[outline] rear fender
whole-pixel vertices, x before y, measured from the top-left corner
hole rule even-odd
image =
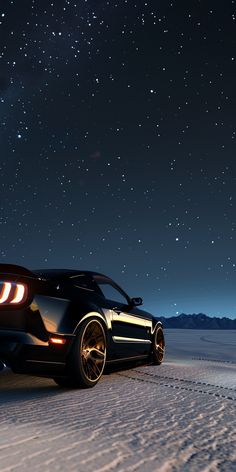
[[[78,332],[82,323],[87,319],[92,318],[99,318],[102,322],[107,331],[109,327],[108,324],[108,323],[105,317],[98,312],[96,311],[92,311],[83,316],[78,323],[75,329],[73,334],[76,335]]]

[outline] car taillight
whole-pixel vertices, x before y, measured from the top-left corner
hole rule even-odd
[[[20,283],[5,281],[0,281],[0,304],[2,305],[17,304],[24,303],[27,297],[28,291],[26,285]]]

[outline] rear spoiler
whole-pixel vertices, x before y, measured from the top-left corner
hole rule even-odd
[[[0,264],[0,277],[1,275],[14,276],[21,276],[33,278],[35,279],[39,279],[40,277],[28,269],[18,265],[10,264]]]

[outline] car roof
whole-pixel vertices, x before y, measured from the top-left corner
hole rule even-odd
[[[107,276],[103,274],[97,272],[89,271],[85,270],[85,271],[81,270],[71,269],[36,269],[31,271],[33,272],[33,273],[40,276],[47,278],[58,278],[67,277],[69,278],[78,275],[87,275],[91,276],[96,275],[104,277],[110,280],[113,280]]]
[[[69,279],[73,279],[73,277],[85,275],[92,276],[97,276],[102,279],[104,280],[104,279],[108,281],[115,286],[127,297],[129,296],[126,293],[114,280],[107,276],[98,272],[90,271],[84,270],[86,271],[71,269],[37,269],[33,271],[32,270],[37,277],[41,278],[48,280],[53,280],[57,279],[58,282],[58,280],[67,278]]]

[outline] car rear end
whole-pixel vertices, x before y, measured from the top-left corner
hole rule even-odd
[[[10,367],[15,373],[26,373],[46,376],[63,375],[65,369],[66,357],[71,339],[71,336],[62,336],[54,331],[52,322],[50,322],[50,310],[53,305],[55,299],[53,291],[53,286],[50,281],[20,266],[0,264],[0,360]],[[45,318],[48,317],[48,325]]]

